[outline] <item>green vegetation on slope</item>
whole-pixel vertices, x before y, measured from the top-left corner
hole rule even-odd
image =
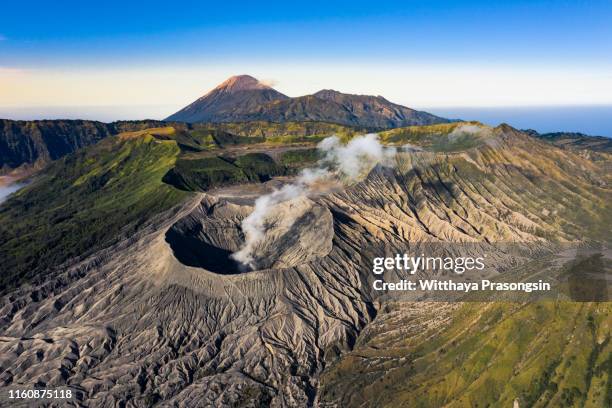
[[[286,174],[285,167],[276,163],[271,157],[263,153],[249,153],[236,158],[219,156],[191,159],[179,159],[174,167],[163,177],[163,181],[180,189],[188,191],[204,191],[209,189],[226,185],[247,182],[264,182],[275,176]]]
[[[286,170],[275,162],[271,157],[263,153],[249,153],[244,155],[240,156],[235,159],[228,159],[233,161],[233,164],[242,170],[249,180],[263,181],[267,180],[272,176],[276,176],[285,174]]]
[[[423,316],[400,318],[403,308],[424,307],[428,305],[399,303],[387,306],[387,313],[380,317],[381,323],[363,335],[356,348],[328,369],[322,379],[323,401],[339,403],[343,406],[472,407],[511,406],[517,398],[521,407],[610,407],[612,350],[610,342],[610,327],[612,323],[612,303],[549,302],[525,304],[503,303],[466,303],[447,315],[448,320],[438,320],[433,314],[424,318],[434,324],[422,323]],[[430,309],[439,314],[439,307]]]
[[[318,160],[320,160],[323,156],[322,152],[316,148],[307,148],[309,149],[290,150],[283,152],[280,156],[279,161],[282,165],[292,169],[296,169],[308,166],[314,166]]]
[[[320,138],[332,135],[345,136],[352,136],[367,133],[377,129],[370,128],[346,126],[332,123],[307,121],[303,122],[289,122],[279,123],[263,121],[249,121],[251,122],[231,123],[203,124],[200,125],[194,124],[194,128],[207,126],[222,130],[239,136],[256,137],[260,137],[267,140],[276,141],[280,139],[291,140],[298,140],[301,138]]]
[[[412,126],[388,130],[379,133],[381,140],[385,143],[396,145],[400,145],[409,144],[437,152],[449,152],[469,149],[475,147],[482,145],[483,141],[492,133],[490,128],[478,122],[454,122],[452,123],[438,124],[423,126]]]
[[[161,140],[145,132],[137,134],[107,138],[97,145],[65,157],[51,164],[42,176],[0,206],[0,291],[57,266],[70,258],[88,254],[109,244],[122,235],[131,234],[154,215],[178,203],[187,195],[162,182],[162,177],[173,165],[180,151],[175,142]]]
[[[218,149],[257,144],[269,145],[272,147],[296,144],[316,144],[324,138],[336,134],[344,140],[348,140],[358,134],[368,133],[368,129],[351,127],[327,123],[311,122],[296,122],[276,123],[257,121],[256,122],[207,124],[171,124],[176,133],[170,138],[176,141],[184,153],[191,153],[206,152]]]

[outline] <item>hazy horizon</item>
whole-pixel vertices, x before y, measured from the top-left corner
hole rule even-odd
[[[542,106],[466,107],[457,106],[439,107],[410,107],[451,119],[476,120],[491,126],[496,126],[502,123],[506,123],[518,129],[533,129],[541,133],[560,132],[577,132],[589,135],[612,137],[612,105],[553,106]],[[183,106],[149,105],[147,106],[129,106],[49,107],[10,108],[0,107],[0,119],[23,120],[63,119],[70,120],[80,119],[107,122],[123,120],[142,120],[147,119],[162,120]]]

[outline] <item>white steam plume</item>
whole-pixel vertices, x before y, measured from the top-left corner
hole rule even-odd
[[[396,152],[395,148],[382,146],[376,133],[353,138],[344,146],[336,135],[325,139],[318,144],[317,148],[324,152],[324,156],[318,163],[317,167],[303,169],[294,183],[286,185],[279,189],[256,199],[253,212],[242,221],[241,227],[245,237],[245,244],[237,251],[230,256],[250,270],[257,268],[254,252],[265,236],[266,228],[266,220],[274,206],[280,203],[310,194],[312,185],[320,181],[332,179],[347,182],[354,181],[366,174],[377,164],[389,165]]]
[[[349,180],[355,180],[365,172],[370,170],[376,163],[388,164],[391,157],[395,156],[396,150],[392,147],[384,147],[379,141],[377,134],[368,134],[363,136],[352,138],[346,145],[342,145],[340,139],[336,136],[328,137],[319,143],[318,148],[326,152],[325,156],[321,164],[330,166],[338,171],[340,175],[345,177]]]

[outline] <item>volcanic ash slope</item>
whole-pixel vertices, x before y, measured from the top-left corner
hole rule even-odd
[[[609,181],[597,165],[573,153],[544,145],[519,133],[500,128],[493,139],[476,149],[452,154],[412,153],[399,155],[396,169],[377,167],[367,179],[339,193],[289,204],[277,212],[279,224],[257,250],[265,269],[244,273],[225,274],[202,267],[197,248],[205,248],[222,258],[240,247],[242,237],[238,226],[251,209],[203,194],[151,223],[143,232],[78,264],[53,272],[43,286],[24,286],[3,298],[1,351],[3,387],[42,385],[48,388],[66,385],[73,387],[86,406],[110,406],[129,399],[131,406],[149,406],[156,402],[171,406],[305,406],[318,404],[319,378],[325,367],[354,346],[360,332],[375,319],[380,306],[369,290],[372,261],[362,254],[364,249],[390,245],[400,247],[425,241],[468,242],[486,246],[496,242],[537,243],[570,242],[593,232],[592,223],[602,222],[600,211],[609,200]],[[188,254],[176,255],[172,243],[196,250],[190,261],[181,262]],[[282,225],[283,210],[296,218],[292,226]]]

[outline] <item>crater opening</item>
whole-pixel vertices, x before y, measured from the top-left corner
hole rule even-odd
[[[265,220],[265,230],[263,235],[252,247],[251,253],[254,267],[249,267],[233,259],[231,255],[241,249],[245,242],[245,237],[241,229],[241,223],[253,210],[253,206],[237,204],[208,195],[195,210],[175,223],[167,232],[165,238],[177,260],[187,266],[202,268],[208,271],[224,275],[238,274],[257,270],[293,267],[307,262],[313,258],[325,256],[331,251],[333,236],[333,219],[329,209],[304,197],[277,204]]]
[[[236,274],[245,272],[244,267],[230,257],[233,252],[237,251],[244,241],[240,226],[241,220],[249,213],[249,207],[216,200],[208,196],[202,200],[199,206],[189,214],[178,221],[167,231],[165,238],[177,260],[185,265],[202,268],[215,273],[227,275]]]
[[[203,268],[215,273],[226,274],[234,274],[246,272],[245,267],[231,258],[232,251],[211,245],[193,236],[186,234],[182,234],[176,230],[170,229],[166,236],[166,240],[170,245],[173,250],[175,257],[182,263],[189,266]]]

